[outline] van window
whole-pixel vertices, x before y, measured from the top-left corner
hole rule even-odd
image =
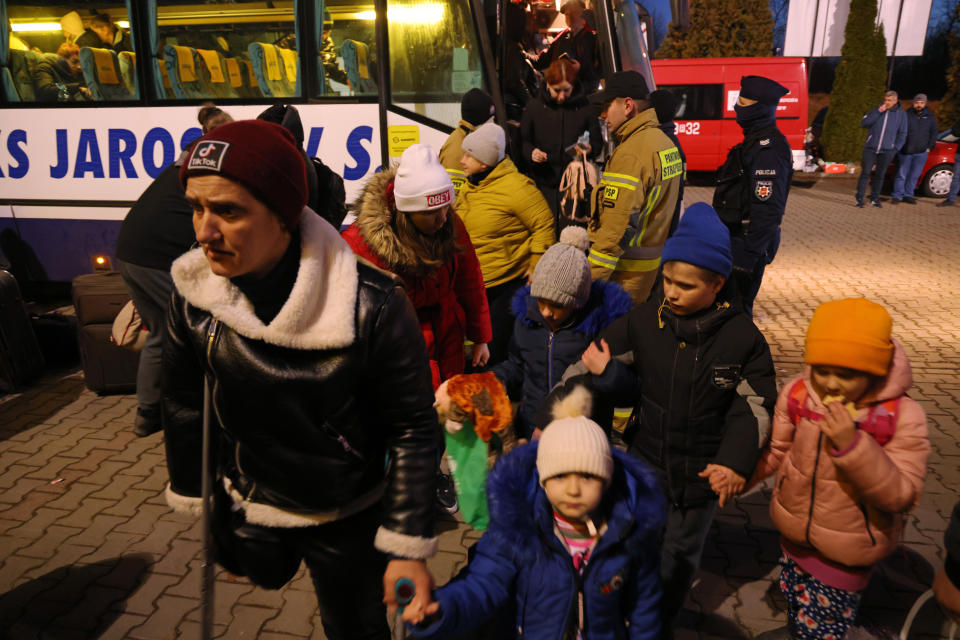
[[[324,97],[351,96],[376,96],[378,92],[375,41],[375,11],[373,2],[357,2],[353,0],[327,0],[324,4],[325,9],[322,17],[318,42],[319,50],[318,55],[320,83],[317,96]]]
[[[677,98],[678,109],[674,119],[679,121],[694,120],[718,120],[723,118],[724,105],[723,100],[723,84],[718,84],[696,85],[662,85],[658,88],[670,91]]]
[[[482,69],[481,54],[475,31],[471,10],[467,0],[388,0],[388,10],[391,86],[393,102],[399,106],[453,127],[460,121],[460,97],[471,88],[480,88],[489,92]]]
[[[9,0],[6,6],[11,29],[7,63],[13,82],[4,88],[9,102],[49,102],[80,103],[98,101],[134,100],[137,96],[136,56],[129,29],[129,22],[125,2],[96,2],[96,9],[83,8],[86,3],[75,3],[76,9],[67,4],[61,5],[25,0]]]
[[[158,0],[156,24],[157,45],[156,92],[158,98],[177,99],[202,99],[276,97],[301,96],[301,72],[297,49],[293,1],[259,2],[251,0],[235,0],[228,4],[186,3],[182,0]]]

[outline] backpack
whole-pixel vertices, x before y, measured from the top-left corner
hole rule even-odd
[[[882,446],[891,440],[895,432],[901,396],[872,406],[865,421],[856,422],[857,428],[869,434]],[[815,421],[822,418],[823,414],[807,409],[806,404],[808,392],[803,379],[798,379],[791,388],[788,397],[788,416],[795,426],[802,417]]]
[[[563,173],[559,187],[561,194],[559,217],[557,232],[561,231],[564,227],[573,225],[586,227],[590,219],[590,196],[598,181],[597,171],[591,162],[586,158],[586,154],[581,150],[575,159],[569,163]]]

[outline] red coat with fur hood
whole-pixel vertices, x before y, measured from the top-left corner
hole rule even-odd
[[[852,567],[868,567],[889,554],[898,545],[902,530],[904,514],[919,503],[930,448],[926,416],[919,404],[905,395],[912,384],[911,368],[901,345],[894,340],[894,355],[890,371],[862,402],[857,421],[866,420],[870,405],[901,397],[893,436],[883,447],[868,433],[859,430],[853,444],[844,452],[834,451],[816,423],[801,416],[794,425],[788,413],[788,395],[798,377],[787,382],[780,394],[776,405],[769,449],[762,456],[752,482],[757,482],[776,472],[777,476],[770,507],[771,518],[782,535],[793,544],[814,549],[830,561]],[[806,408],[821,415],[826,410],[810,381],[810,366],[801,376],[807,388]]]
[[[455,229],[454,239],[460,249],[452,260],[425,274],[416,273],[416,262],[412,249],[404,244],[397,235],[393,226],[393,216],[400,215],[387,203],[386,186],[394,180],[396,169],[376,173],[367,183],[357,206],[357,220],[341,234],[357,255],[400,277],[417,312],[431,362],[434,389],[449,377],[465,372],[464,337],[476,343],[488,343],[492,338],[489,312],[482,273],[473,247],[462,221],[455,213],[450,213]]]

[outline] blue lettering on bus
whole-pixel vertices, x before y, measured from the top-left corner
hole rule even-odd
[[[138,178],[132,159],[137,149],[137,141],[134,133],[126,129],[108,129],[108,150],[109,178],[119,178],[121,163],[127,178]]]
[[[306,150],[307,156],[311,158],[316,157],[323,132],[323,127],[311,127],[308,139]]]
[[[163,170],[167,166],[174,161],[174,142],[170,133],[166,130],[160,127],[155,127],[146,134],[143,141],[142,152],[142,159],[145,171],[152,178],[156,178]],[[154,149],[157,143],[162,145],[163,158],[159,165],[154,163]]]
[[[50,167],[50,177],[57,179],[61,179],[65,177],[68,171],[69,165],[68,154],[67,129],[56,129],[56,135],[57,157],[58,163]]]
[[[186,149],[197,139],[203,135],[202,130],[198,127],[191,127],[182,134],[180,141],[180,149]]]
[[[19,146],[21,144],[26,145],[27,139],[26,131],[21,129],[16,129],[10,132],[7,141],[7,148],[10,155],[18,164],[15,166],[8,164],[8,172],[10,178],[22,178],[27,172],[29,168],[29,159],[24,149]],[[3,177],[1,171],[0,177]]]
[[[104,178],[103,166],[102,162],[95,129],[81,129],[73,175],[74,178],[83,178],[86,173],[91,172],[94,178]]]
[[[369,169],[370,165],[370,157],[368,151],[361,145],[362,140],[372,141],[372,127],[368,126],[358,126],[352,130],[348,137],[347,144],[347,150],[350,155],[356,162],[356,166],[352,167],[345,165],[343,172],[343,178],[346,180],[358,180],[364,177]]]

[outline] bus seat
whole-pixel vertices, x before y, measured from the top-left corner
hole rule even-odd
[[[166,98],[171,99],[176,97],[173,91],[166,65],[166,61],[162,58],[155,58],[155,62],[158,72],[155,79],[158,81],[157,90],[157,96],[161,98]]]
[[[239,59],[243,70],[242,72],[244,84],[249,95],[249,97],[262,97],[262,95],[257,78],[257,77],[252,64],[245,54]]]
[[[11,50],[9,52],[9,68],[4,70],[4,89],[8,101],[14,102],[19,101],[29,102],[36,101],[34,79],[37,65],[41,57],[33,51]]]
[[[355,94],[378,93],[376,82],[371,78],[368,61],[368,48],[365,43],[353,40],[345,39],[342,44],[341,49],[345,69]]]
[[[208,98],[214,93],[205,81],[204,74],[198,71],[194,48],[177,45],[166,45],[164,49],[167,71],[175,97],[183,99]]]
[[[138,90],[136,74],[136,53],[129,51],[123,51],[118,53],[119,66],[122,78],[125,85],[132,96],[138,96]]]
[[[271,44],[259,42],[252,42],[248,47],[248,52],[257,80],[259,88],[264,97],[286,97],[292,95],[291,88],[286,81],[282,68],[281,55],[278,51],[277,47]]]
[[[128,90],[122,79],[117,53],[111,49],[106,49],[82,47],[79,53],[80,62],[85,82],[95,101],[131,100],[133,96]]]
[[[299,95],[298,59],[297,52],[287,48],[277,47],[278,52],[280,53],[283,64],[281,66],[285,76],[288,86],[288,90],[292,91],[292,95]]]
[[[225,71],[223,58],[220,53],[214,50],[196,49],[196,65],[210,86],[213,96],[219,98],[235,98],[239,95],[228,80],[228,75]]]

